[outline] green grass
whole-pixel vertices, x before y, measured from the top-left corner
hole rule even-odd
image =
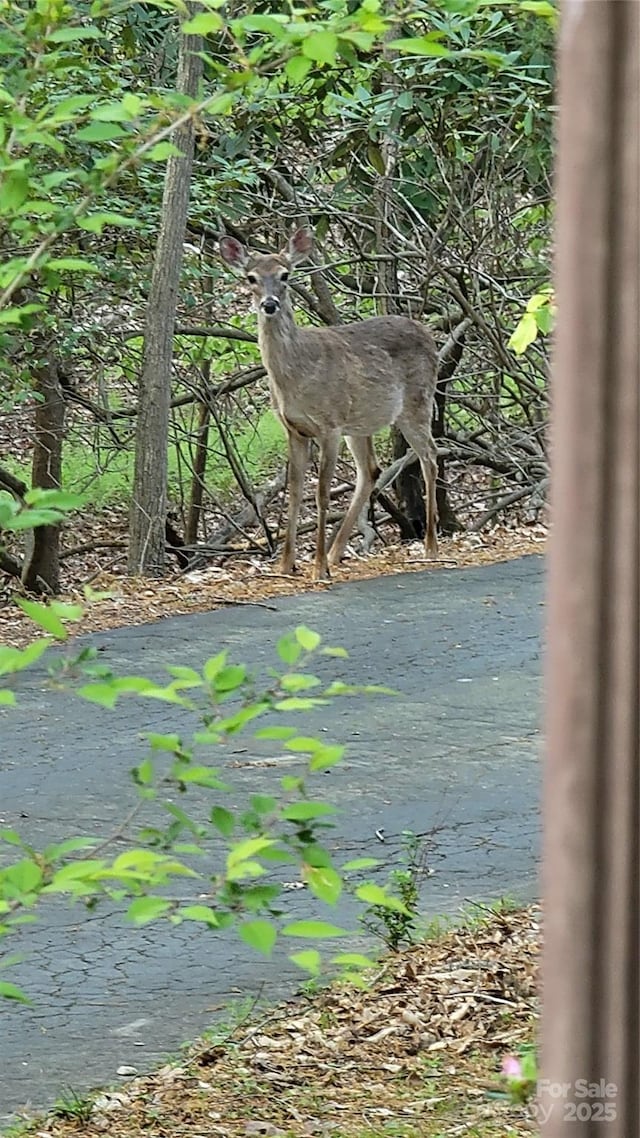
[[[104,434],[100,447],[94,450],[85,443],[71,438],[63,449],[63,486],[66,490],[86,495],[86,506],[97,511],[109,507],[121,507],[129,503],[134,469],[134,450],[118,450]],[[244,424],[234,432],[233,441],[250,479],[256,484],[269,476],[286,456],[286,443],[284,430],[269,409],[261,415],[255,424]],[[212,427],[210,434],[210,453],[205,483],[213,495],[226,499],[235,491],[236,482],[224,453],[224,449],[216,428]],[[186,446],[180,455],[175,443],[169,443],[169,495],[176,499],[189,496],[190,476]],[[4,464],[16,476],[30,485],[30,466],[8,456]]]

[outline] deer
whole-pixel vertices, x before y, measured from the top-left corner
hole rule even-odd
[[[307,229],[298,229],[281,252],[265,254],[251,251],[233,236],[223,236],[219,246],[223,261],[248,282],[257,314],[259,350],[267,373],[273,409],[285,429],[288,443],[288,511],[280,571],[287,576],[296,570],[297,529],[312,439],[318,444],[317,533],[313,580],[329,581],[331,569],[340,563],[356,520],[370,497],[380,472],[371,435],[385,427],[396,424],[419,459],[425,483],[426,528],[424,540],[427,557],[437,558],[436,449],[432,433],[432,415],[437,376],[437,349],[431,333],[417,321],[404,316],[379,316],[350,323],[322,327],[297,325],[288,288],[292,271],[309,256],[314,243]],[[326,533],[330,489],[343,436],[356,464],[356,481],[352,500],[328,551]]]

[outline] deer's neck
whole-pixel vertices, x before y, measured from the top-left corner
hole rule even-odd
[[[258,341],[263,361],[272,381],[276,383],[285,382],[294,365],[296,357],[296,347],[301,333],[295,321],[293,310],[289,302],[285,301],[277,314],[271,318],[258,311]]]

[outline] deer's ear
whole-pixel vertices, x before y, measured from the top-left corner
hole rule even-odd
[[[299,229],[294,233],[289,242],[288,247],[286,252],[293,267],[299,262],[306,259],[312,248],[313,242],[311,234],[305,229]]]
[[[246,265],[248,258],[248,253],[245,247],[236,239],[232,237],[226,236],[220,240],[219,247],[222,259],[233,268],[240,269]]]

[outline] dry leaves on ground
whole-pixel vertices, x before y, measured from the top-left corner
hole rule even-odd
[[[485,923],[453,931],[385,960],[370,990],[335,988],[284,1004],[259,1023],[238,1027],[223,1043],[194,1045],[181,1065],[163,1068],[152,1076],[137,1078],[125,1088],[98,1096],[88,1122],[57,1119],[38,1127],[40,1138],[97,1138],[106,1134],[118,1138],[247,1138],[251,1135],[278,1138],[383,1138],[452,1138],[464,1135],[479,1138],[521,1138],[536,1132],[526,1107],[512,1105],[501,1094],[500,1064],[503,1055],[532,1040],[536,1015],[540,920],[537,906],[519,912],[494,914]]]
[[[95,574],[90,584],[93,590],[109,594],[88,604],[83,619],[68,628],[71,635],[130,625],[138,625],[173,615],[207,611],[229,604],[268,604],[269,600],[281,596],[330,588],[331,584],[311,582],[311,561],[302,562],[297,576],[283,576],[261,558],[242,556],[223,566],[213,566],[160,580],[131,578],[106,572]],[[487,564],[545,551],[547,530],[542,525],[518,528],[498,527],[480,534],[464,534],[441,540],[439,561],[426,560],[421,543],[388,546],[380,553],[362,557],[353,556],[334,571],[334,581],[339,583],[397,573],[429,569],[434,571]],[[23,647],[34,635],[33,623],[10,601],[0,611],[0,643]],[[80,580],[60,599],[85,603]]]

